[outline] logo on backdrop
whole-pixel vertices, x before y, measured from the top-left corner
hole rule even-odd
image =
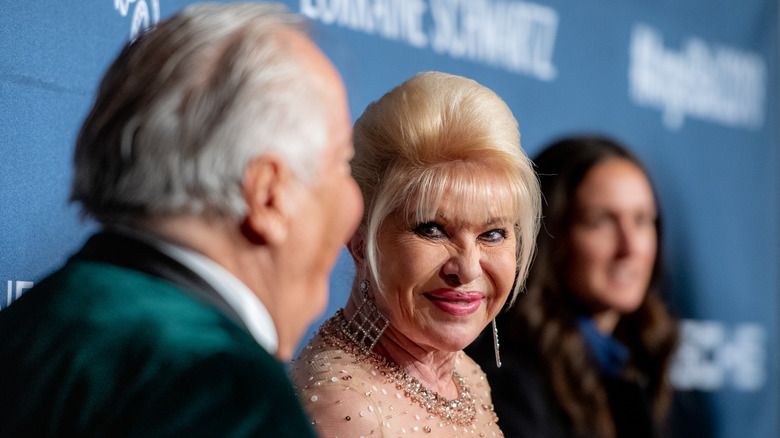
[[[132,16],[130,32],[130,40],[134,40],[138,35],[143,30],[158,23],[160,16],[159,0],[151,0],[148,2],[145,0],[114,0],[114,8],[119,12],[122,17],[126,17],[130,11],[132,3],[134,5],[132,8]]]
[[[767,66],[761,54],[710,44],[700,38],[692,37],[686,40],[679,51],[664,47],[662,34],[648,25],[636,24],[632,32],[630,50],[629,80],[630,96],[638,105],[660,109],[663,115],[663,121],[668,130],[680,129],[686,117],[714,122],[727,126],[751,129],[761,128],[765,117],[765,97],[767,90]]]
[[[767,378],[767,334],[764,328],[758,324],[752,323],[737,324],[731,327],[719,321],[691,320],[682,320],[681,325],[680,345],[672,362],[670,377],[673,387],[682,390],[693,390],[714,391],[730,388],[738,391],[751,392],[764,388]]]
[[[34,283],[31,281],[11,281],[7,281],[6,295],[5,299],[0,299],[0,309],[4,308],[10,305],[13,301],[17,299],[27,290],[33,287]]]
[[[438,53],[534,77],[543,81],[552,81],[557,76],[557,70],[552,61],[559,20],[557,12],[552,8],[528,2],[511,2],[496,0],[399,0],[390,2],[383,0],[300,0],[300,12],[311,19],[390,40],[402,42],[416,48],[429,48]]]

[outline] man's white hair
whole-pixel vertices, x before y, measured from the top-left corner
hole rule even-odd
[[[283,30],[305,31],[302,20],[279,5],[250,3],[234,4],[207,3],[191,5],[128,45],[108,70],[101,84],[96,101],[80,132],[74,156],[75,164],[71,200],[81,203],[83,213],[107,224],[178,214],[203,214],[242,220],[247,208],[242,192],[242,183],[247,165],[261,154],[278,154],[284,158],[298,178],[310,183],[316,178],[320,155],[326,144],[328,125],[324,98],[301,63],[300,56],[290,50]]]

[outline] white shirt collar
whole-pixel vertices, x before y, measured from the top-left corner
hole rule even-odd
[[[211,285],[238,315],[257,342],[271,354],[275,354],[278,349],[278,334],[269,312],[253,292],[242,282],[219,264],[199,253],[164,241],[148,234],[122,227],[116,231],[143,240],[190,269]]]

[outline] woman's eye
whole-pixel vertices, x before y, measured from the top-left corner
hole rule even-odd
[[[605,226],[610,223],[610,216],[603,214],[594,214],[592,215],[586,215],[580,219],[580,223],[585,226],[591,228],[597,228]]]
[[[499,242],[505,240],[507,236],[507,233],[505,229],[494,229],[484,233],[480,235],[480,239],[484,241],[491,242]]]
[[[433,239],[437,239],[446,237],[446,233],[444,232],[443,227],[439,224],[431,222],[421,224],[414,228],[414,232],[419,235],[423,237]]]

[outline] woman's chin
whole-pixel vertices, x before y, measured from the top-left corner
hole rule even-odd
[[[455,352],[462,350],[474,341],[481,332],[483,327],[478,329],[472,326],[462,327],[455,327],[451,324],[442,324],[441,330],[436,333],[438,335],[434,341],[436,348],[442,351]]]

